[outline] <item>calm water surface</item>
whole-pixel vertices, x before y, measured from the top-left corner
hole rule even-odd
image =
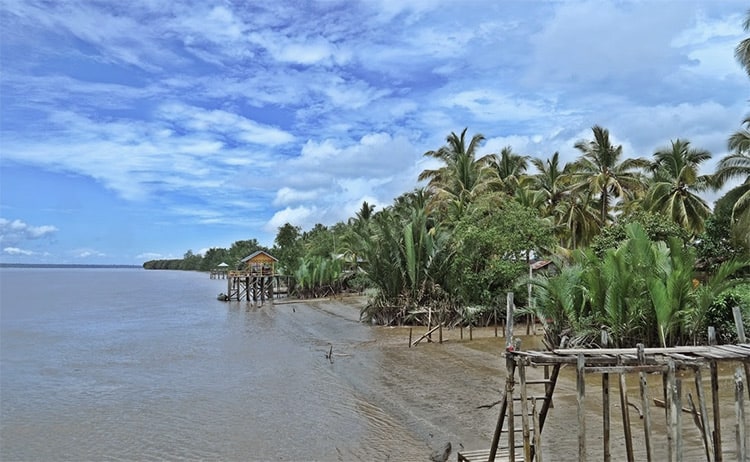
[[[379,405],[383,398],[375,374],[380,355],[376,349],[357,348],[375,340],[378,331],[349,319],[291,305],[258,307],[244,302],[219,303],[214,296],[227,286],[200,273],[127,269],[1,269],[0,278],[0,460],[387,460],[383,446],[395,448],[407,459],[423,461],[430,448]],[[353,353],[332,364],[323,357],[330,343]]]

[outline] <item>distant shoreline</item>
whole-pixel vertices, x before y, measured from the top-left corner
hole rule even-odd
[[[0,268],[47,268],[52,269],[56,268],[61,269],[87,269],[85,268],[94,269],[129,269],[142,268],[142,265],[106,264],[44,264],[22,263],[0,263]]]

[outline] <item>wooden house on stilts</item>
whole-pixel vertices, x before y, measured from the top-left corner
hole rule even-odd
[[[262,301],[273,298],[274,293],[279,284],[279,278],[275,271],[275,265],[279,260],[264,251],[259,250],[241,260],[240,267],[234,271],[229,271],[227,279],[227,293],[223,296],[224,301],[233,300]]]

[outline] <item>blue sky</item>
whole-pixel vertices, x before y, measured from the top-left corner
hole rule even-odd
[[[679,136],[714,154],[706,173],[726,151],[726,141],[748,112],[748,78],[733,58],[734,46],[747,35],[741,27],[748,6],[746,1],[623,1],[368,0],[213,2],[3,0],[0,9],[0,262],[138,264],[152,258],[180,258],[186,250],[200,251],[250,237],[271,246],[279,226],[287,222],[309,229],[316,223],[330,225],[352,216],[364,200],[383,208],[397,196],[416,187],[419,171],[432,166],[422,153],[442,146],[450,131],[485,134],[487,140],[480,153],[497,152],[507,144],[520,153],[546,158],[557,150],[566,162],[576,157],[574,142],[589,137],[594,124],[605,126],[628,157],[647,156]]]

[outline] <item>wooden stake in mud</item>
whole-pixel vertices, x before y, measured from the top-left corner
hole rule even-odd
[[[410,327],[409,330],[409,346],[411,349],[412,345],[412,342],[413,328]]]
[[[440,323],[439,326],[439,344],[442,344],[443,342],[443,338],[442,323]]]

